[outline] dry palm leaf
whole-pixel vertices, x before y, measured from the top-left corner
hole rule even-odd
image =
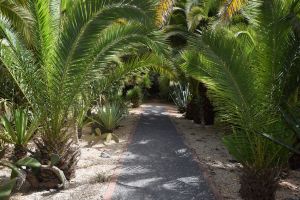
[[[167,19],[173,8],[175,1],[176,0],[160,0],[160,2],[157,8],[156,22],[157,26],[161,27],[162,26],[166,23]]]
[[[227,20],[231,19],[232,16],[239,11],[240,11],[243,6],[244,5],[249,1],[247,0],[226,0],[223,7],[221,9],[219,14],[222,20]]]

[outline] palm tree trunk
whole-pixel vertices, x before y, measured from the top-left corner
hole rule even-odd
[[[199,87],[199,97],[201,100],[201,114],[203,119],[203,123],[206,125],[213,125],[214,123],[215,114],[214,112],[214,108],[211,101],[210,100],[207,95],[207,86],[200,82]]]
[[[77,127],[77,134],[79,139],[81,139],[83,132],[83,131],[82,127],[78,126]]]
[[[26,149],[22,146],[20,145],[15,145],[14,149],[13,156],[12,160],[15,161],[17,161],[25,157],[26,157],[27,153]]]
[[[240,179],[241,186],[240,191],[241,197],[246,200],[275,200],[275,194],[278,187],[279,175],[279,170],[277,169],[266,169],[260,170],[252,169],[245,167],[244,167],[241,174]]]
[[[40,161],[42,165],[48,165],[51,161],[51,155],[55,152],[60,152],[59,156],[60,158],[58,162],[53,165],[61,170],[64,176],[68,181],[75,177],[75,171],[77,164],[79,160],[80,153],[80,149],[78,144],[74,144],[74,141],[70,140],[64,145],[58,145],[61,149],[53,149],[50,147],[55,145],[45,145],[43,141],[36,139],[35,143],[37,147],[37,155],[36,159]],[[55,170],[46,168],[42,168],[39,172],[29,172],[28,178],[30,183],[33,188],[46,189],[52,189],[59,188],[62,183],[61,179],[62,175],[58,175]]]

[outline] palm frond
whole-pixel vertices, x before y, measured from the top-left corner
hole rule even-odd
[[[53,69],[52,84],[50,88],[53,94],[54,105],[63,107],[68,106],[73,99],[74,90],[79,91],[78,84],[83,79],[89,79],[88,75],[95,72],[90,70],[90,66],[96,67],[93,65],[86,65],[93,59],[95,54],[91,50],[97,50],[100,54],[104,49],[99,48],[97,49],[94,48],[96,40],[102,32],[107,32],[106,28],[109,27],[121,18],[130,21],[136,21],[137,23],[148,24],[151,28],[151,24],[149,21],[149,9],[151,12],[151,4],[147,1],[120,1],[116,0],[104,1],[96,0],[98,1],[78,1],[76,6],[71,7],[74,8],[68,12],[66,16],[66,21],[63,27],[60,37],[61,42],[57,45],[56,54],[53,61],[56,69]],[[57,91],[68,91],[67,95],[62,93],[62,96],[57,95]],[[56,102],[61,101],[63,98],[66,105],[62,104],[58,105]],[[110,47],[114,41],[106,42],[107,47]],[[127,44],[130,42],[128,39]]]
[[[30,12],[28,11],[27,6],[28,6],[26,1],[22,2],[15,1],[1,0],[0,3],[0,12],[1,18],[3,18],[10,21],[11,24],[13,28],[23,35],[25,41],[29,46],[32,42],[32,38],[33,22],[33,18]]]
[[[250,83],[253,76],[248,68],[241,63],[250,63],[248,55],[240,55],[240,47],[234,38],[224,38],[224,32],[220,31],[219,33],[204,35],[203,40],[192,41],[197,42],[201,49],[201,53],[187,51],[182,55],[186,61],[183,67],[188,74],[201,81],[206,84],[211,90],[213,96],[216,100],[218,111],[225,118],[232,119],[231,123],[239,125],[246,122],[240,121],[243,115],[250,115],[251,109],[251,103],[253,98],[251,90],[253,89]],[[229,114],[228,110],[232,111]]]
[[[105,92],[110,86],[126,77],[130,76],[132,74],[142,70],[153,70],[158,72],[167,76],[167,77],[174,78],[176,77],[175,71],[172,66],[172,63],[167,61],[164,57],[159,56],[156,54],[151,54],[149,55],[145,55],[139,58],[134,58],[127,62],[122,63],[117,67],[111,71],[105,74],[97,81],[98,85],[99,94]]]
[[[54,33],[52,30],[53,25],[51,13],[49,10],[50,6],[49,1],[41,0],[30,0],[29,3],[29,9],[32,15],[35,22],[32,28],[34,32],[31,37],[33,38],[33,43],[34,41],[33,47],[34,49],[35,59],[39,61],[39,65],[46,68],[49,67],[50,61],[50,59],[53,55],[53,50],[52,46],[55,42]],[[45,72],[48,70],[44,70]]]
[[[19,35],[15,33],[11,27],[9,22],[4,20],[0,20],[0,25],[2,33],[5,37],[5,38],[1,44],[2,50],[1,60],[4,65],[13,78],[15,82],[18,86],[24,95],[27,101],[31,106],[36,107],[38,101],[40,103],[44,102],[47,97],[44,88],[45,85],[44,80],[43,73],[39,67],[35,64],[36,60],[34,58],[32,52],[28,51],[25,45]]]

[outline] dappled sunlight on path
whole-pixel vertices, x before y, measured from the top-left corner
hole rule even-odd
[[[169,200],[215,199],[213,194],[204,179],[203,174],[189,149],[185,145],[181,136],[177,133],[176,129],[168,116],[176,114],[165,105],[157,104],[146,104],[142,106],[143,112],[135,133],[129,146],[123,157],[122,168],[116,181],[116,185],[108,189],[112,196],[106,195],[106,199],[125,200]]]

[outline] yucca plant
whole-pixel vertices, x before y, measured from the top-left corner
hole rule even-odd
[[[61,14],[61,0],[30,0],[23,3],[33,19],[31,38],[34,39],[29,47],[25,41],[21,32],[12,27],[10,20],[1,17],[0,24],[0,30],[5,39],[1,44],[1,52],[0,59],[16,82],[35,113],[39,113],[42,119],[41,139],[35,141],[38,148],[36,156],[43,164],[48,162],[52,153],[60,156],[60,160],[56,165],[65,175],[68,180],[73,177],[79,154],[79,147],[73,144],[68,127],[74,124],[68,118],[71,107],[74,103],[77,95],[88,87],[91,82],[102,77],[107,66],[107,62],[112,59],[114,55],[122,54],[124,48],[137,48],[141,45],[149,49],[160,51],[164,40],[160,33],[155,31],[155,2],[148,0],[144,1],[136,0],[76,0]],[[46,174],[39,174],[41,182],[49,182],[58,180],[56,175],[44,172]]]
[[[299,10],[297,2],[276,0],[268,1],[249,1],[248,5],[252,8],[252,19],[257,22],[247,26],[231,27],[216,27],[212,30],[208,30],[191,42],[191,46],[197,46],[197,50],[186,51],[183,56],[186,61],[183,67],[189,74],[205,83],[208,87],[217,109],[219,118],[232,126],[233,134],[225,137],[224,142],[229,151],[243,166],[240,178],[241,187],[240,192],[242,198],[249,200],[259,199],[268,200],[275,200],[275,193],[278,186],[279,175],[282,169],[287,166],[287,161],[290,155],[289,149],[275,141],[280,141],[285,144],[292,145],[295,137],[284,123],[280,111],[281,98],[284,82],[288,75],[286,68],[293,67],[295,62],[298,58],[297,54],[298,50],[296,47],[298,43],[293,31],[291,20],[298,20],[297,14]]]
[[[13,144],[14,146],[13,160],[18,160],[25,157],[27,154],[27,145],[36,131],[37,131],[38,125],[38,120],[34,120],[31,122],[29,122],[29,114],[27,110],[23,109],[17,109],[13,111],[12,121],[11,119],[11,121],[5,116],[0,117],[1,123],[3,127],[0,131],[0,139],[5,142],[8,143]]]

